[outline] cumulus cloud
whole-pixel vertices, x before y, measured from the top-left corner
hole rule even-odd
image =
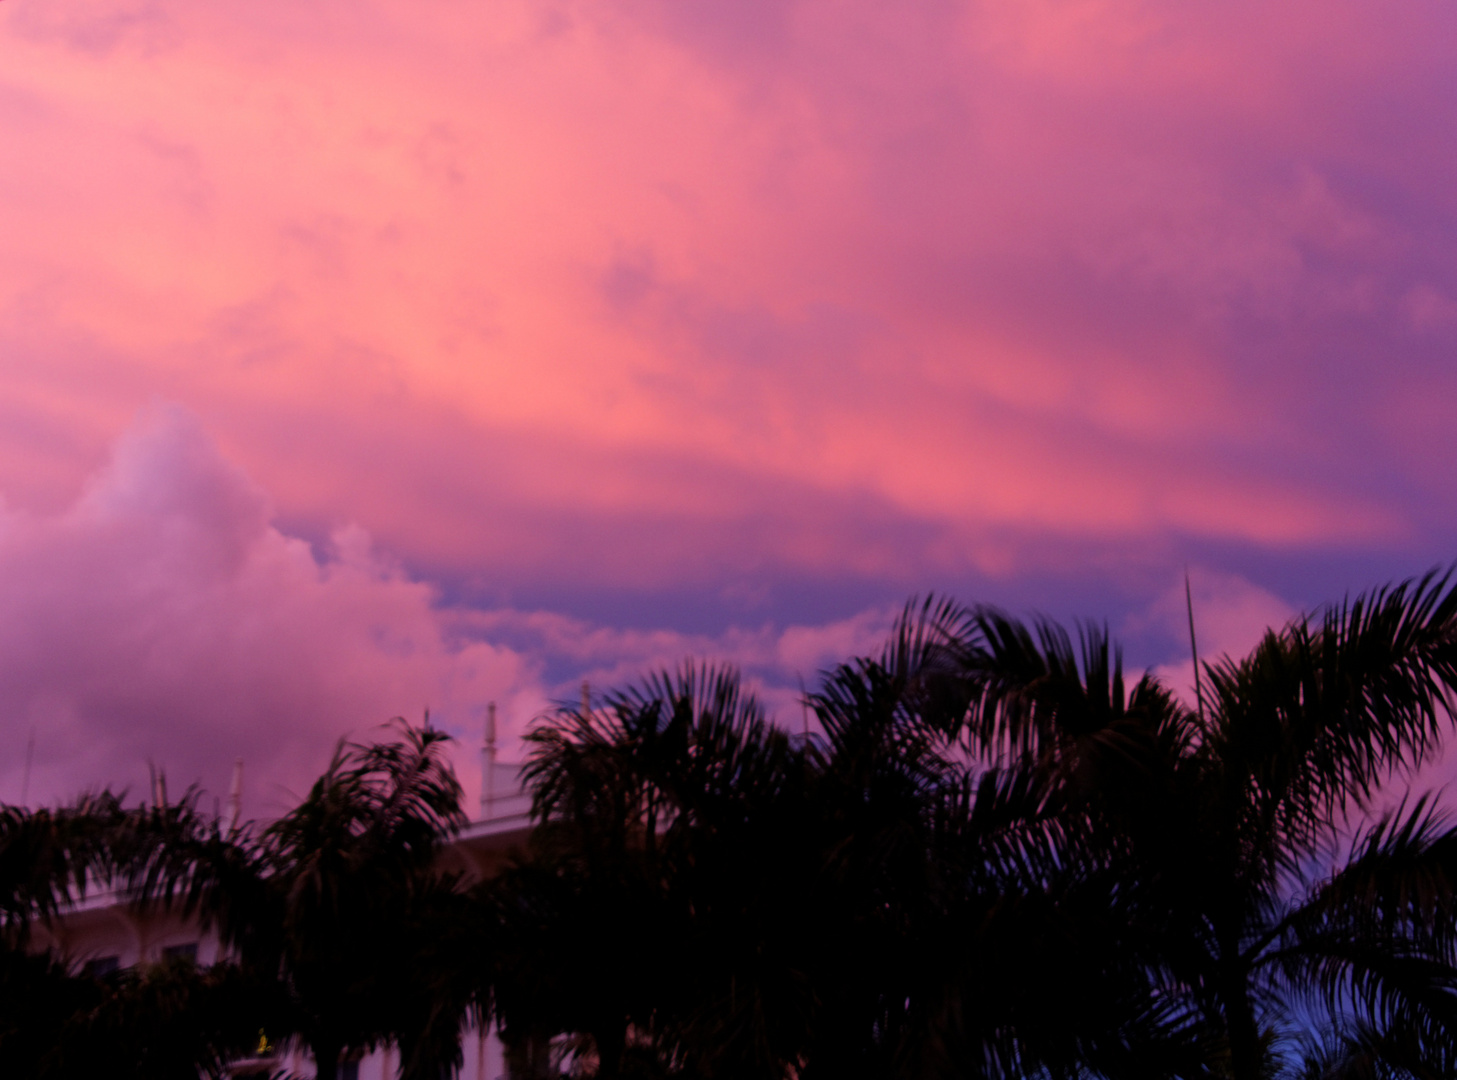
[[[799,676],[872,638],[904,595],[932,586],[1065,615],[1141,612],[1161,644],[1179,640],[1177,592],[1148,608],[1186,558],[1234,576],[1196,603],[1206,653],[1242,647],[1216,626],[1276,617],[1279,579],[1314,597],[1331,566],[1380,581],[1451,557],[1456,340],[1450,4],[1418,0],[1399,9],[1243,0],[959,0],[906,7],[865,0],[499,0],[263,0],[231,5],[169,0],[7,0],[0,4],[0,117],[11,149],[0,167],[0,493],[0,600],[14,616],[0,637],[0,731],[17,757],[36,728],[35,789],[143,777],[146,757],[219,788],[239,752],[276,788],[312,773],[335,736],[426,706],[464,736],[492,698],[513,734],[583,677],[603,686],[691,655],[736,660],[791,718]],[[115,433],[153,397],[181,402],[196,415],[154,409],[96,472]],[[610,614],[628,595],[637,617]]]
[[[849,657],[877,652],[897,613],[877,606],[848,618],[820,624],[733,626],[718,634],[694,634],[668,628],[641,630],[600,625],[560,613],[503,609],[452,613],[454,623],[474,634],[507,641],[527,655],[550,660],[554,668],[569,668],[573,674],[554,683],[554,702],[575,704],[579,683],[586,682],[595,692],[630,684],[651,673],[676,670],[686,663],[710,663],[737,667],[772,717],[792,727],[801,724],[801,690],[815,688],[821,673]],[[507,721],[510,735],[523,734],[532,718],[518,714]]]
[[[520,757],[519,737],[557,700],[571,700],[581,679],[603,690],[691,660],[736,664],[773,709],[797,713],[798,678],[812,685],[817,669],[874,646],[890,615],[877,609],[832,624],[730,629],[717,635],[607,627],[553,612],[442,606],[437,589],[394,566],[354,525],[339,528],[322,551],[277,527],[268,495],[223,455],[195,415],[174,404],[155,404],[143,411],[69,509],[49,515],[6,508],[0,518],[0,737],[10,748],[0,769],[0,798],[17,801],[26,782],[23,747],[35,740],[28,794],[33,802],[68,796],[84,786],[127,786],[144,793],[149,762],[165,770],[174,793],[189,782],[224,792],[234,757],[245,758],[250,814],[275,813],[306,787],[340,736],[368,739],[393,715],[418,721],[428,706],[433,723],[459,736],[456,758],[470,806],[479,781],[474,757],[486,702],[498,702],[503,758]]]
[[[34,733],[32,797],[53,797],[105,783],[143,788],[149,760],[167,771],[173,786],[202,781],[214,792],[225,789],[233,757],[244,757],[253,786],[250,809],[274,810],[321,768],[334,741],[348,732],[360,737],[397,714],[419,721],[426,706],[445,727],[465,727],[486,699],[536,704],[542,699],[531,664],[517,653],[482,642],[449,642],[433,607],[432,590],[379,559],[359,529],[341,529],[324,554],[273,526],[267,496],[220,454],[195,417],[174,405],[150,407],[117,443],[110,460],[67,511],[50,517],[9,510],[0,519],[0,611],[0,735],[10,747],[0,785],[12,800],[23,782],[20,749]]]

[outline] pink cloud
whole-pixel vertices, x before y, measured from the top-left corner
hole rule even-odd
[[[891,615],[878,609],[825,625],[734,627],[715,634],[605,626],[556,612],[442,604],[438,590],[391,563],[357,525],[338,528],[322,552],[278,527],[268,495],[222,453],[194,415],[176,405],[153,403],[128,428],[70,507],[50,514],[7,508],[0,515],[0,606],[9,616],[0,628],[0,739],[13,749],[0,769],[0,800],[18,801],[26,784],[23,748],[34,739],[30,802],[68,797],[84,786],[127,786],[145,796],[149,762],[165,769],[174,795],[191,782],[222,793],[235,756],[245,758],[248,814],[273,814],[306,788],[339,737],[368,739],[393,715],[417,721],[428,706],[434,723],[457,736],[456,761],[472,807],[480,781],[475,756],[487,702],[498,703],[502,758],[520,760],[519,739],[556,700],[574,700],[578,681],[588,679],[599,693],[690,660],[737,664],[773,711],[797,724],[799,678],[812,686],[818,670],[877,643]]]
[[[0,603],[9,615],[0,633],[0,736],[14,749],[35,738],[33,798],[66,796],[82,784],[129,784],[140,793],[149,760],[168,770],[174,787],[202,780],[214,793],[224,789],[233,756],[243,756],[254,781],[250,811],[272,811],[321,767],[334,740],[347,732],[362,737],[395,714],[418,720],[427,705],[447,727],[470,724],[486,699],[541,701],[533,666],[506,648],[448,641],[433,609],[433,591],[381,562],[360,530],[341,530],[325,558],[273,527],[267,497],[219,453],[193,417],[174,406],[155,406],[119,441],[110,461],[66,512],[51,516],[8,510],[0,524]],[[17,799],[22,781],[22,755],[12,752],[0,777],[7,799]]]
[[[1196,639],[1201,664],[1241,659],[1257,646],[1267,631],[1278,631],[1300,613],[1283,599],[1237,575],[1196,568],[1189,575],[1190,590],[1187,597],[1183,580],[1169,587],[1132,626],[1145,621],[1161,627],[1169,637],[1184,642],[1184,659],[1156,667],[1155,672],[1174,691],[1191,704],[1195,701],[1194,666],[1189,651],[1189,608],[1192,603]]]
[[[878,652],[893,622],[896,611],[874,607],[846,619],[819,624],[731,626],[720,633],[688,633],[668,628],[641,630],[595,624],[556,612],[501,609],[452,612],[452,623],[484,638],[507,639],[520,643],[528,655],[549,657],[574,669],[573,677],[554,686],[555,700],[575,704],[580,681],[588,683],[595,695],[634,684],[652,673],[675,670],[685,663],[710,663],[737,667],[772,718],[794,727],[801,722],[801,690],[817,688],[820,673],[849,658]],[[530,718],[519,714],[507,719],[505,730],[514,736],[526,732]]]
[[[531,580],[671,585],[736,568],[748,532],[759,560],[789,570],[902,576],[1023,568],[1043,537],[1152,544],[1171,534],[1267,546],[1404,544],[1426,527],[1424,513],[1350,475],[1374,445],[1385,470],[1424,477],[1431,467],[1370,414],[1428,378],[1420,363],[1381,373],[1342,350],[1375,348],[1418,327],[1434,348],[1452,336],[1438,314],[1457,277],[1422,225],[1449,219],[1452,150],[1421,117],[1451,111],[1444,85],[1446,10],[1151,2],[949,4],[911,10],[864,3],[662,4],[259,3],[228,9],[158,0],[12,1],[0,13],[0,113],[18,153],[1,173],[0,336],[20,361],[0,377],[19,419],[0,430],[0,482],[28,505],[60,506],[131,411],[155,394],[186,402],[295,520],[358,521],[413,564],[466,573],[482,558]],[[588,553],[561,538],[568,518],[603,537]],[[1404,281],[1411,260],[1431,262],[1431,281]],[[38,451],[36,429],[55,430],[57,445]]]
[[[148,758],[219,791],[237,754],[249,761],[250,812],[268,812],[309,779],[337,737],[425,707],[458,735],[469,787],[484,703],[495,699],[509,740],[585,678],[601,689],[692,657],[738,663],[782,720],[798,722],[798,679],[875,645],[904,595],[936,586],[1064,616],[1114,612],[1152,662],[1185,655],[1179,565],[1192,561],[1202,653],[1240,652],[1291,611],[1280,596],[1323,597],[1332,563],[1358,588],[1451,558],[1457,210],[1450,6],[1134,0],[1043,0],[890,5],[862,0],[500,0],[329,0],[215,5],[169,0],[8,0],[0,6],[0,232],[0,608],[0,735],[10,747],[0,797],[19,795],[22,746],[37,733],[32,798],[66,794],[82,783],[142,783]],[[1193,673],[1175,662],[1158,669],[1182,687]]]

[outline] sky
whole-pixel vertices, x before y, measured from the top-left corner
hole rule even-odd
[[[691,657],[739,664],[786,723],[822,668],[875,645],[906,598],[931,592],[1111,626],[1132,663],[1188,679],[1183,575],[1189,572],[1203,653],[1240,652],[1294,613],[1456,560],[1457,345],[1457,10],[1449,4],[1226,0],[470,0],[255,0],[238,6],[166,0],[3,0],[0,20],[0,699],[0,800],[41,802],[105,784],[144,792],[149,763],[218,795],[243,757],[249,814],[276,814],[305,788],[339,737],[369,738],[391,716],[424,714],[455,734],[469,793],[486,702],[499,703],[503,756],[550,705]]]

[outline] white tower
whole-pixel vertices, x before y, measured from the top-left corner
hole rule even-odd
[[[482,748],[482,783],[480,801],[480,816],[484,821],[492,816],[494,797],[494,779],[496,760],[496,702],[490,702],[487,707]]]

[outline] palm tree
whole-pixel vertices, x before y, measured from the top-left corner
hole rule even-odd
[[[442,927],[459,914],[460,881],[436,869],[441,845],[464,824],[460,787],[441,751],[449,737],[427,725],[419,728],[397,719],[393,738],[373,745],[340,741],[326,770],[294,809],[256,833],[250,824],[224,834],[215,823],[181,814],[173,829],[146,828],[122,843],[128,882],[141,901],[168,905],[217,927],[249,979],[271,981],[288,1007],[271,1011],[270,1039],[298,1038],[311,1050],[320,1080],[336,1076],[342,1056],[397,1042],[405,1049],[402,1077],[436,1077],[441,1068],[459,1064],[458,1028],[473,999],[469,973],[450,968],[440,946]]]
[[[508,1039],[523,1045],[562,1033],[583,1035],[599,1076],[626,1074],[636,1043],[636,1069],[712,1077],[928,1076],[1076,1070],[1089,1060],[1112,1065],[1166,1049],[1141,969],[1118,956],[1106,885],[1072,857],[1060,809],[1035,769],[971,770],[953,740],[968,697],[959,653],[934,616],[907,620],[882,654],[836,668],[811,700],[825,736],[796,740],[770,723],[731,670],[686,667],[610,695],[599,709],[564,709],[531,736],[537,747],[528,769],[539,819],[536,853],[493,885],[500,915],[495,1000]],[[1048,1018],[1034,1039],[1027,1036],[1026,1018]]]
[[[582,1048],[601,1076],[684,1070],[696,1075],[774,1075],[802,1054],[810,990],[805,984],[808,938],[799,934],[813,910],[802,889],[814,860],[808,849],[816,837],[805,821],[806,753],[770,722],[731,669],[686,667],[609,695],[598,709],[564,709],[530,736],[536,747],[525,774],[533,785],[538,819],[534,858],[503,875],[492,887],[501,921],[495,995],[506,1038],[518,1045],[563,1033],[585,1036]]]
[[[261,831],[256,848],[262,888],[259,908],[233,915],[223,928],[249,946],[253,965],[276,963],[293,1000],[296,1030],[312,1051],[319,1078],[333,1078],[343,1053],[368,1050],[400,1035],[398,1019],[413,979],[406,978],[416,968],[407,947],[415,939],[402,931],[413,922],[423,894],[453,887],[434,868],[441,844],[464,824],[460,786],[441,753],[448,736],[427,726],[419,728],[400,722],[396,740],[370,745],[341,743],[324,773],[297,807]],[[453,1042],[444,1052],[456,1059],[429,1063],[432,1068],[458,1063],[459,1049]]]
[[[32,929],[61,917],[67,905],[92,890],[119,887],[125,892],[135,876],[165,863],[164,853],[216,839],[216,826],[195,813],[195,792],[174,805],[124,808],[116,796],[104,791],[54,809],[0,808],[0,1017],[0,1058],[11,1072],[46,1080],[104,1073],[121,1077],[228,1076],[227,1064],[256,1043],[260,1025],[278,1028],[279,1011],[269,985],[226,963],[204,968],[178,960],[100,975],[74,971],[64,957],[41,945]]]
[[[1430,576],[1375,591],[1268,633],[1249,656],[1204,666],[1211,693],[1205,710],[1183,706],[1148,674],[1127,688],[1116,651],[1098,628],[1083,628],[1080,653],[1064,629],[1043,620],[1030,627],[990,608],[962,609],[943,635],[967,691],[968,709],[953,726],[975,758],[1031,764],[1056,784],[1087,825],[1083,839],[1119,881],[1119,898],[1130,917],[1128,938],[1169,1007],[1203,1032],[1207,1068],[1238,1080],[1253,1080],[1288,1068],[1315,1069],[1364,1062],[1391,1075],[1441,1075],[1457,1053],[1457,834],[1431,802],[1421,797],[1380,813],[1385,788],[1431,760],[1450,721],[1451,692],[1457,684],[1457,594],[1446,576]],[[1310,1025],[1325,1029],[1319,1053],[1308,1052]]]
[[[825,732],[815,798],[833,820],[824,866],[829,886],[820,913],[831,939],[840,943],[820,973],[821,1018],[805,1075],[967,1076],[1169,1075],[1189,1065],[1189,1032],[1161,1006],[1123,931],[1129,914],[1107,866],[1092,856],[1085,817],[1068,798],[1067,784],[1035,760],[973,755],[961,739],[976,685],[968,669],[981,654],[972,613],[948,601],[909,604],[882,652],[843,664],[825,675],[821,690],[808,698]]]
[[[116,971],[100,977],[76,976],[55,965],[42,987],[50,992],[28,1000],[20,1011],[6,1013],[17,1036],[7,1041],[5,1059],[9,1070],[40,1080],[68,1080],[75,1077],[104,1075],[133,1080],[196,1080],[200,1075],[219,1080],[234,1075],[231,1065],[257,1044],[260,1027],[274,1029],[288,1005],[277,993],[275,983],[226,962],[203,968],[183,959]]]
[[[137,1068],[145,1076],[215,1074],[256,1041],[261,1026],[274,1038],[299,1037],[310,1047],[320,1077],[335,1077],[341,1055],[392,1041],[402,1047],[402,1077],[438,1077],[441,1068],[459,1064],[460,1024],[480,995],[479,951],[461,881],[436,870],[440,845],[464,823],[459,783],[441,753],[447,736],[427,726],[418,729],[399,720],[395,738],[371,745],[340,742],[327,770],[297,807],[259,832],[248,826],[228,831],[196,810],[196,792],[173,804],[126,809],[107,792],[53,811],[0,808],[0,1003],[11,1018],[43,1013],[47,1023],[0,1024],[0,1047],[12,1064],[32,1054],[34,1076],[88,1074],[94,1067]],[[238,959],[209,969],[165,964],[98,978],[73,974],[53,955],[28,951],[29,929],[36,919],[52,919],[68,901],[97,885],[117,885],[133,904],[163,904],[218,928]]]
[[[26,935],[35,919],[52,919],[65,902],[82,894],[115,864],[111,841],[128,815],[115,795],[107,791],[80,796],[72,805],[34,810],[0,804],[0,932],[11,945]]]

